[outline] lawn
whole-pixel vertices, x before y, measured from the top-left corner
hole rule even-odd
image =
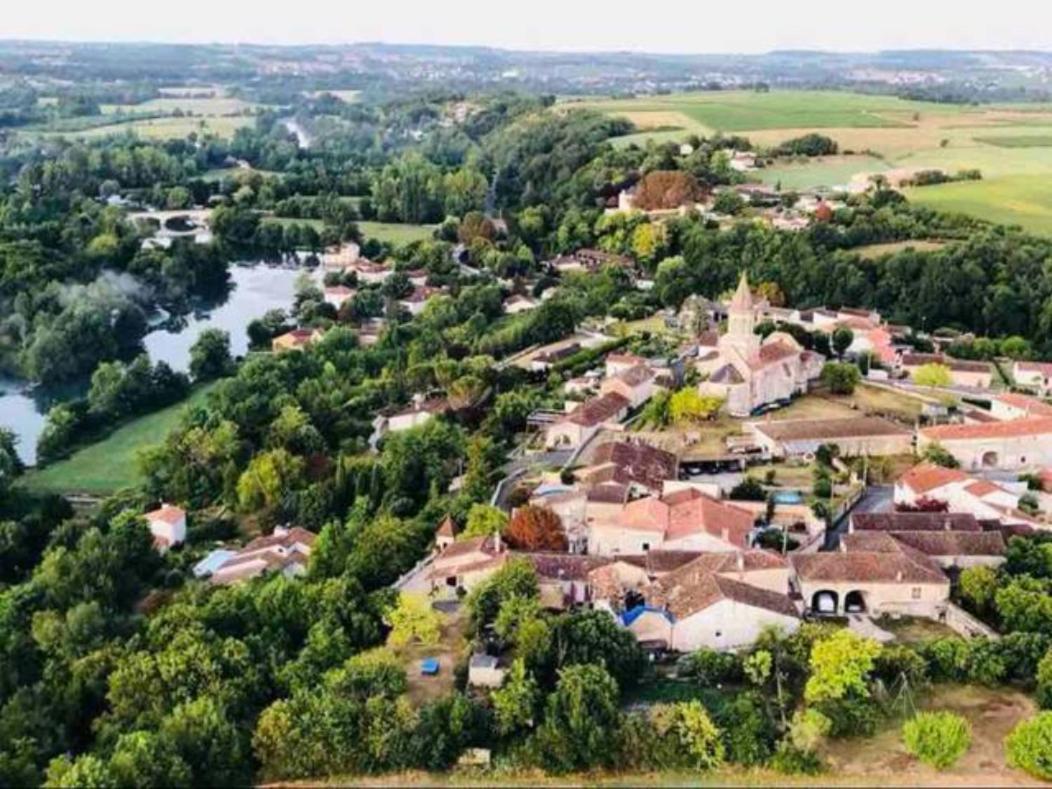
[[[883,160],[867,155],[821,157],[804,161],[796,161],[780,163],[759,170],[754,174],[764,183],[774,186],[780,185],[783,190],[808,189],[823,187],[830,188],[847,185],[855,174],[862,172],[881,172],[889,168]]]
[[[307,225],[312,227],[319,231],[324,227],[324,221],[320,219],[266,216],[261,220],[265,224],[279,224],[283,226],[294,225]]]
[[[356,223],[365,239],[374,238],[382,242],[398,245],[410,243],[415,241],[431,239],[435,225],[404,224],[369,221],[361,221]]]
[[[250,116],[229,116],[195,117],[166,117],[119,122],[116,118],[113,123],[73,132],[57,132],[44,129],[29,131],[24,133],[45,136],[63,136],[92,139],[131,132],[141,137],[149,139],[182,139],[193,133],[209,133],[221,137],[232,137],[238,128],[254,124],[254,118]]]
[[[922,400],[904,393],[879,387],[862,384],[858,386],[853,394],[844,396],[826,395],[822,398],[828,402],[835,403],[839,406],[856,409],[865,413],[893,416],[906,421],[913,421],[921,415],[923,404]]]
[[[151,414],[146,415],[124,425],[100,441],[78,450],[68,458],[54,463],[41,470],[32,470],[25,475],[22,484],[32,491],[55,493],[81,493],[91,495],[108,495],[115,491],[138,483],[141,479],[136,460],[137,453],[142,449],[160,443],[171,429],[176,425],[185,406],[203,402],[213,384],[195,390],[187,400]]]
[[[1004,148],[1052,147],[1052,136],[1041,134],[1036,135],[997,136],[977,137],[974,139],[978,142]]]
[[[906,250],[912,250],[918,252],[928,252],[938,250],[946,246],[946,242],[927,240],[910,240],[904,241],[865,245],[851,250],[866,260],[877,259],[883,256]]]

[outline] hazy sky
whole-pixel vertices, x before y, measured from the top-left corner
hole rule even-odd
[[[467,0],[284,0],[168,0],[12,0],[0,16],[0,38],[35,38],[106,41],[302,43],[345,43],[363,41],[410,43],[478,44],[521,49],[574,50],[627,50],[661,52],[760,52],[783,48],[810,48],[849,51],[900,48],[1052,49],[1052,4],[1044,0],[882,0],[878,2],[798,2],[794,0],[708,0],[664,0],[655,3],[584,0],[529,0],[522,2]]]

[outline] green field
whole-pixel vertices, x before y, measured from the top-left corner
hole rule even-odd
[[[255,120],[250,116],[230,116],[196,117],[165,117],[121,122],[115,118],[115,122],[83,130],[66,132],[43,129],[25,132],[43,136],[61,136],[91,139],[131,132],[141,137],[152,139],[163,139],[184,138],[194,131],[199,134],[210,133],[222,137],[232,137],[238,128],[252,124]]]
[[[213,384],[196,389],[186,401],[136,419],[124,425],[102,440],[78,450],[68,458],[54,463],[39,471],[33,470],[26,474],[21,484],[33,491],[55,493],[79,493],[93,495],[107,495],[141,481],[136,458],[140,449],[160,443],[177,422],[186,405],[203,402]]]
[[[266,216],[261,221],[266,224],[279,224],[283,226],[294,225],[308,225],[319,231],[324,227],[324,221],[319,219]]]
[[[906,192],[911,201],[940,210],[975,215],[1000,223],[1020,225],[1033,233],[1052,234],[1052,179],[1047,175],[1017,175],[987,179],[982,181],[953,183],[911,189]]]
[[[435,225],[424,225],[389,223],[370,221],[361,221],[356,223],[365,239],[374,238],[382,242],[394,244],[406,244],[414,241],[430,239],[435,228]]]
[[[563,101],[558,107],[588,107],[633,121],[639,132],[612,140],[616,146],[682,140],[689,134],[737,133],[747,137],[758,146],[771,147],[812,130],[834,138],[844,155],[780,163],[754,173],[755,179],[788,189],[840,186],[875,173],[904,177],[919,169],[942,169],[952,174],[963,169],[980,169],[983,182],[930,187],[908,193],[921,203],[1021,226],[1033,232],[1052,233],[1052,191],[1040,181],[1052,178],[1052,106],[1047,104],[949,105],[832,91],[714,92],[600,100],[579,99]]]

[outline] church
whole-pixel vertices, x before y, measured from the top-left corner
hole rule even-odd
[[[729,306],[727,332],[718,338],[715,348],[706,354],[703,347],[696,366],[699,372],[709,376],[699,384],[699,393],[724,398],[726,411],[734,416],[747,417],[763,406],[807,391],[809,382],[819,377],[824,360],[821,355],[804,349],[792,336],[784,332],[774,332],[765,339],[756,334],[757,311],[744,271]]]

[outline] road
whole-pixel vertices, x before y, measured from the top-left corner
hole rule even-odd
[[[827,531],[824,550],[833,550],[838,546],[840,535],[846,532],[850,515],[854,513],[870,513],[891,512],[894,508],[894,488],[890,485],[870,485],[855,506],[842,516],[832,529]]]

